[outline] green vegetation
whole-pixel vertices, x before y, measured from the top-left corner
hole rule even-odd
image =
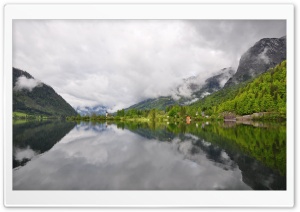
[[[155,108],[156,109],[161,110],[165,110],[166,107],[173,105],[178,104],[172,97],[168,96],[166,97],[161,97],[154,99],[148,99],[137,104],[133,105],[126,110],[130,110],[133,109],[140,110],[150,110]]]
[[[72,129],[77,124],[73,122],[52,121],[48,120],[38,121],[34,121],[18,120],[13,122],[13,145],[14,153],[13,168],[18,166],[23,165],[29,160],[25,158],[23,161],[16,160],[15,155],[15,150],[20,149],[27,149],[29,148],[38,154],[48,151],[50,149]]]
[[[267,112],[261,119],[268,119],[285,118],[286,114],[286,61],[283,61],[274,68],[270,69],[266,72],[251,80],[240,84],[223,89],[191,105],[192,108],[198,108],[198,111],[204,111],[208,115],[219,115],[225,112],[231,112],[239,115],[243,115],[261,112]]]
[[[28,114],[20,112],[13,112],[13,117],[16,118],[25,119],[28,115]]]
[[[13,112],[16,112],[14,117],[19,118],[23,116],[19,114],[26,114],[27,118],[32,118],[41,116],[45,117],[62,117],[75,115],[77,114],[75,110],[59,95],[55,92],[53,88],[45,84],[41,83],[41,84],[35,87],[31,90],[25,89],[13,89]],[[29,74],[21,70],[13,68],[13,88],[15,88],[16,83],[18,78],[22,76],[26,77],[28,79],[35,79]]]
[[[286,126],[273,123],[267,126],[269,127],[256,127],[248,125],[236,125],[233,127],[228,127],[220,125],[209,125],[205,126],[206,130],[205,131],[195,128],[187,126],[187,132],[199,136],[203,137],[205,140],[212,141],[219,146],[232,149],[236,148],[241,151],[255,158],[274,170],[278,170],[284,176],[286,172]],[[272,130],[272,133],[269,131]]]
[[[35,88],[31,91],[25,90],[14,91],[13,98],[13,104],[14,118],[19,119],[41,119],[55,117],[66,117],[70,120],[125,120],[148,121],[153,120],[176,121],[185,121],[186,116],[190,116],[194,120],[200,120],[207,119],[214,120],[223,119],[225,113],[229,113],[241,116],[256,113],[261,113],[261,115],[250,117],[252,119],[285,119],[286,115],[286,61],[280,62],[280,64],[257,77],[249,81],[233,86],[222,89],[190,105],[184,106],[180,106],[170,97],[161,97],[157,99],[146,100],[127,109],[120,110],[106,117],[97,115],[85,116],[78,115],[72,107],[67,103],[50,87],[44,84]],[[16,82],[16,78],[22,74],[30,78],[30,74],[14,69],[14,83]],[[149,109],[154,107],[156,109]]]
[[[197,145],[202,145],[201,141],[203,140],[209,142],[214,146],[223,149],[233,157],[240,157],[240,152],[259,161],[267,167],[278,172],[281,176],[285,176],[286,172],[286,126],[284,122],[260,122],[242,123],[238,124],[234,123],[229,124],[223,121],[219,122],[215,121],[211,122],[203,121],[196,121],[191,124],[187,124],[179,121],[169,122],[151,120],[146,122],[141,122],[134,120],[110,120],[106,122],[108,125],[115,124],[120,129],[127,129],[149,139],[155,139],[161,141],[172,141],[175,137],[179,137],[182,141],[186,141],[185,135],[188,134],[193,135],[197,137],[197,143],[192,142]],[[241,160],[237,160],[241,163],[248,163]],[[200,147],[204,149],[208,147]]]
[[[78,114],[77,116],[68,116],[66,120],[77,121],[90,121],[111,120],[130,121],[149,122],[153,121],[164,122],[186,122],[186,116],[190,114],[196,114],[195,109],[187,106],[180,106],[176,105],[174,106],[170,106],[165,109],[167,110],[150,109],[152,110],[144,110],[130,109],[126,111],[123,109],[118,111],[113,115],[109,115],[108,117],[101,115],[96,115],[94,114],[90,116],[82,116]],[[193,116],[195,120],[214,120],[218,118],[213,116],[207,117],[198,115]]]
[[[233,86],[225,88],[194,103],[186,106],[174,105],[167,106],[163,109],[137,109],[133,107],[126,110],[123,109],[108,117],[92,115],[93,116],[80,116],[80,115],[68,117],[69,120],[124,120],[147,121],[155,120],[156,121],[176,121],[185,122],[186,116],[190,116],[194,120],[219,120],[223,119],[225,115],[229,113],[241,116],[256,113],[260,113],[252,116],[247,117],[251,119],[286,119],[286,61],[280,62],[280,64],[257,77],[249,81]],[[147,100],[143,103],[147,105]],[[145,105],[141,108],[145,108]]]
[[[286,171],[286,128],[285,124],[270,123],[263,126],[265,127],[255,127],[251,125],[238,124],[228,127],[222,123],[215,122],[207,125],[202,122],[189,125],[182,123],[172,123],[168,124],[160,123],[149,123],[147,128],[156,131],[156,138],[160,140],[167,140],[165,139],[175,136],[170,136],[168,132],[174,133],[175,135],[179,135],[183,133],[188,133],[194,135],[226,150],[236,152],[243,152],[260,161],[268,167],[279,172],[281,175],[285,175]],[[125,128],[132,130],[137,131],[137,127],[133,128],[131,123],[125,123]],[[136,124],[136,126],[143,127],[145,125],[141,125]],[[269,133],[271,129],[273,133]],[[161,132],[164,130],[167,132]]]
[[[39,120],[48,119],[48,116],[35,114],[34,115],[25,113],[23,112],[13,112],[13,119],[16,120]]]
[[[286,113],[286,60],[281,63],[274,68],[269,70],[252,81],[239,89],[237,95],[233,98],[222,103],[215,109],[220,112],[227,111],[234,112],[239,115],[251,114],[257,112],[274,112],[282,114],[284,117]]]

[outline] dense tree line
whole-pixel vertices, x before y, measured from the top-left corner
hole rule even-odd
[[[223,89],[192,104],[188,107],[197,108],[197,111],[204,111],[206,115],[213,115],[220,114],[223,112],[232,112],[238,115],[242,115],[251,114],[257,112],[270,112],[279,113],[285,116],[286,110],[286,61],[283,61],[274,68],[255,78],[246,82]]]
[[[269,70],[243,87],[238,90],[238,94],[233,98],[224,102],[219,105],[216,105],[218,112],[229,111],[234,112],[240,115],[251,114],[257,112],[276,112],[286,114],[286,60],[281,63],[274,68]]]

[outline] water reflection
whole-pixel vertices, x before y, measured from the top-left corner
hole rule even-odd
[[[152,190],[174,190],[178,189],[187,190],[193,189],[202,190],[210,190],[225,189],[229,190],[260,189],[285,189],[286,185],[284,167],[286,162],[279,160],[285,158],[285,151],[279,149],[286,145],[281,135],[283,128],[276,126],[261,128],[245,125],[227,126],[222,123],[201,123],[188,125],[179,123],[146,123],[128,122],[111,123],[80,123],[66,136],[53,146],[51,150],[31,161],[25,166],[14,170],[13,179],[14,189],[44,189],[67,190],[72,189],[95,190],[133,190],[145,189]],[[276,134],[277,141],[270,141],[274,138],[269,136],[269,140],[259,141],[267,138],[265,134],[270,134],[270,130]],[[277,160],[274,164],[269,162],[270,158]],[[25,152],[21,154],[33,155],[30,151]],[[265,146],[266,142],[271,146],[271,150]],[[249,136],[245,145],[243,139]],[[271,152],[272,156],[264,155]],[[256,140],[256,134],[261,137]]]
[[[229,123],[227,122],[213,123],[202,122],[204,123],[195,123],[192,125],[178,124],[160,125],[156,123],[155,128],[150,129],[152,125],[149,126],[147,135],[154,131],[158,132],[164,129],[177,135],[182,136],[189,133],[197,137],[199,141],[194,144],[206,152],[208,159],[217,161],[222,151],[226,151],[230,158],[237,163],[243,175],[243,181],[249,185],[254,189],[286,189],[286,124],[249,122],[245,123]],[[128,123],[128,128],[137,133],[141,132],[134,123]],[[167,140],[169,136],[165,138],[162,133],[158,137],[157,133],[151,133],[157,140]],[[203,142],[208,144],[203,146]],[[200,124],[202,128],[198,128]]]
[[[33,158],[38,155],[47,151],[53,147],[55,143],[56,143],[68,133],[76,124],[71,122],[37,121],[31,121],[27,122],[19,123],[17,122],[13,124],[13,168],[24,165]]]

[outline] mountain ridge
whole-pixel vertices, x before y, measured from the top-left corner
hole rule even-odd
[[[212,76],[204,80],[202,79],[200,75],[194,76],[184,79],[182,84],[178,86],[173,90],[171,95],[167,96],[162,96],[155,98],[149,98],[132,105],[124,110],[134,109],[141,110],[148,109],[156,109],[165,110],[168,106],[175,105],[186,105],[194,102],[204,97],[209,94],[219,90],[224,86],[225,82],[221,82],[225,79],[228,80],[235,72],[232,67],[227,67],[229,68],[224,68],[218,71]],[[183,94],[190,93],[190,95],[186,96]]]
[[[12,69],[13,75],[13,112],[21,112],[32,115],[58,116],[68,116],[77,115],[77,112],[73,109],[71,105],[64,100],[59,94],[57,94],[53,88],[37,80],[31,75],[27,72],[13,67]]]
[[[279,38],[263,38],[258,41],[241,56],[237,70],[235,71],[232,67],[224,68],[217,72],[212,76],[206,79],[203,84],[203,79],[199,79],[200,75],[190,77],[183,80],[183,83],[175,88],[170,96],[144,100],[129,107],[126,109],[164,109],[168,106],[172,105],[189,105],[201,100],[207,96],[212,94],[219,90],[246,82],[267,71],[286,59],[286,35]],[[227,74],[221,73],[227,70]],[[167,99],[168,103],[165,103]],[[156,103],[160,101],[160,104]]]
[[[204,98],[197,102],[190,105],[190,107],[199,109],[209,115],[215,113],[228,112],[232,112],[239,115],[244,115],[262,112],[273,112],[285,114],[286,108],[286,59],[278,64],[273,68],[268,69],[267,71],[247,81],[241,83],[226,87]]]
[[[239,65],[235,74],[228,80],[224,86],[225,87],[240,83],[241,82],[246,81],[260,74],[265,72],[269,69],[274,67],[282,61],[286,59],[286,36],[278,38],[264,38],[259,40],[242,55],[239,62]]]
[[[105,114],[108,109],[108,107],[101,105],[96,105],[94,106],[78,106],[75,108],[74,108],[78,114],[85,116],[86,115],[94,115],[92,114],[99,115],[105,115]]]

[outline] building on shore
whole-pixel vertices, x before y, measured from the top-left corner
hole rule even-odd
[[[190,116],[186,116],[186,123],[189,124],[190,124],[191,120],[191,117]]]

